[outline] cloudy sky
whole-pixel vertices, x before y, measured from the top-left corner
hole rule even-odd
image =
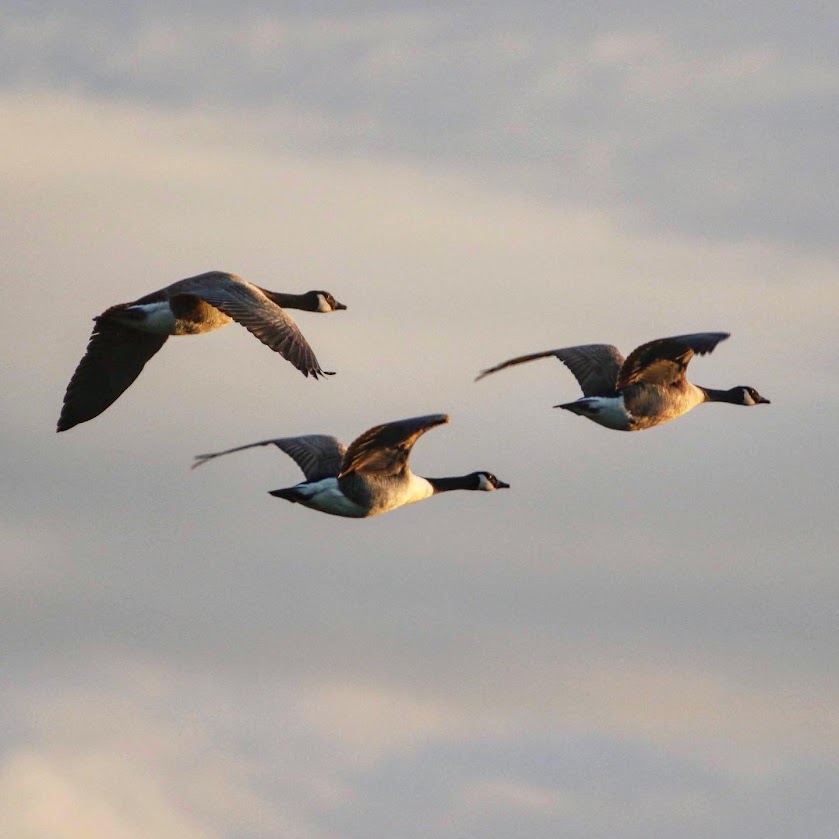
[[[834,836],[839,815],[837,375],[837,16],[823,3],[437,3],[262,3],[215,0],[199,12],[151,3],[6,3],[0,16],[0,242],[4,259],[0,636],[0,835],[28,839],[467,839]],[[231,270],[276,291],[328,288],[349,310],[296,318],[332,379],[307,381],[236,325],[202,338],[171,340],[126,394],[100,418],[55,436],[62,395],[100,310],[207,269]],[[414,470],[434,476],[490,468],[513,487],[503,494],[457,493],[367,521],[341,520],[282,503],[265,492],[298,481],[296,465],[276,450],[254,449],[190,472],[192,455],[274,436],[329,432],[346,441],[380,421],[441,411],[453,418],[416,445]],[[749,383],[773,401],[771,407],[704,406],[677,422],[640,434],[617,434],[550,407],[579,395],[573,376],[552,358],[473,383],[479,369],[520,353],[602,340],[627,351],[649,338],[701,330],[730,330],[733,338],[690,366],[694,381],[717,388]]]

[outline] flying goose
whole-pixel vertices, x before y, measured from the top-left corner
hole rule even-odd
[[[482,371],[475,381],[505,368],[544,357],[555,356],[569,368],[581,386],[584,396],[576,401],[556,405],[611,429],[627,431],[643,430],[677,418],[703,402],[720,402],[748,406],[771,403],[750,386],[738,386],[725,391],[697,386],[686,380],[686,369],[693,355],[711,353],[716,345],[730,336],[724,332],[707,332],[657,339],[637,347],[626,360],[613,345],[594,344],[555,349],[516,357]]]
[[[479,471],[457,477],[433,478],[420,477],[411,471],[408,461],[412,447],[421,435],[432,428],[451,421],[447,414],[436,414],[400,420],[375,426],[362,434],[347,448],[333,436],[311,435],[266,440],[218,452],[196,456],[194,468],[216,457],[258,446],[275,445],[293,459],[304,473],[305,480],[293,486],[271,491],[271,495],[332,515],[359,518],[375,516],[408,504],[424,500],[438,493],[454,490],[491,491],[510,487],[488,471]]]
[[[179,281],[131,302],[112,306],[94,318],[95,324],[86,351],[69,382],[57,428],[60,432],[96,417],[108,408],[135,380],[148,360],[162,347],[170,335],[192,335],[215,330],[235,320],[307,376],[333,375],[322,370],[310,346],[292,319],[283,309],[288,308],[325,313],[347,309],[327,291],[312,291],[302,294],[286,294],[263,289],[233,274],[219,271],[212,271]]]

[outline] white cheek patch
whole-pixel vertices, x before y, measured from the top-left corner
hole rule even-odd
[[[479,474],[479,484],[478,489],[481,491],[493,491],[495,487],[485,474]]]
[[[317,311],[321,313],[328,313],[333,311],[332,307],[327,300],[324,295],[319,293],[317,296],[318,302],[318,307]]]

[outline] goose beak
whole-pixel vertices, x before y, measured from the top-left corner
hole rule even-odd
[[[336,300],[335,310],[346,310],[347,306],[337,301]]]
[[[500,480],[497,480],[496,487],[496,489],[510,488],[509,484]]]
[[[759,399],[757,404],[771,404],[770,400],[766,398],[761,396]]]

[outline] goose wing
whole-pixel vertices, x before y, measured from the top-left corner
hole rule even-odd
[[[614,392],[619,370],[624,361],[623,357],[616,347],[604,344],[590,344],[549,350],[516,357],[482,371],[476,381],[487,375],[515,365],[550,356],[556,357],[565,364],[575,377],[580,385],[585,396],[604,395]]]
[[[96,320],[86,351],[78,365],[67,387],[57,428],[59,432],[94,418],[106,410],[136,379],[149,359],[161,348],[167,339],[166,335],[146,333],[121,326],[100,318]]]
[[[197,455],[192,468],[195,468],[217,457],[255,447],[270,445],[274,445],[291,457],[302,470],[307,481],[317,481],[327,477],[334,477],[338,475],[346,450],[345,446],[334,437],[327,435],[307,435],[294,437],[270,439],[248,444],[217,452]]]
[[[412,447],[420,436],[433,427],[450,422],[447,414],[438,414],[411,418],[379,425],[366,431],[351,443],[344,457],[339,477],[352,472],[356,473],[375,474],[383,477],[398,475],[405,472]]]
[[[624,362],[624,358],[617,348],[612,345],[602,344],[591,344],[558,349],[553,352],[558,359],[564,363],[576,378],[585,396],[593,396],[608,395],[614,393],[619,370]]]
[[[705,332],[657,339],[644,344],[632,351],[621,367],[617,382],[618,389],[640,382],[651,384],[668,385],[677,383],[685,379],[686,369],[694,354],[704,354],[712,352],[716,345],[730,336],[727,332]]]
[[[217,308],[250,331],[254,336],[291,363],[306,376],[316,377],[332,373],[323,371],[312,349],[290,315],[282,308],[269,299],[258,287],[234,275],[217,272],[211,272],[175,284],[169,289],[176,294],[186,294],[194,296]]]

